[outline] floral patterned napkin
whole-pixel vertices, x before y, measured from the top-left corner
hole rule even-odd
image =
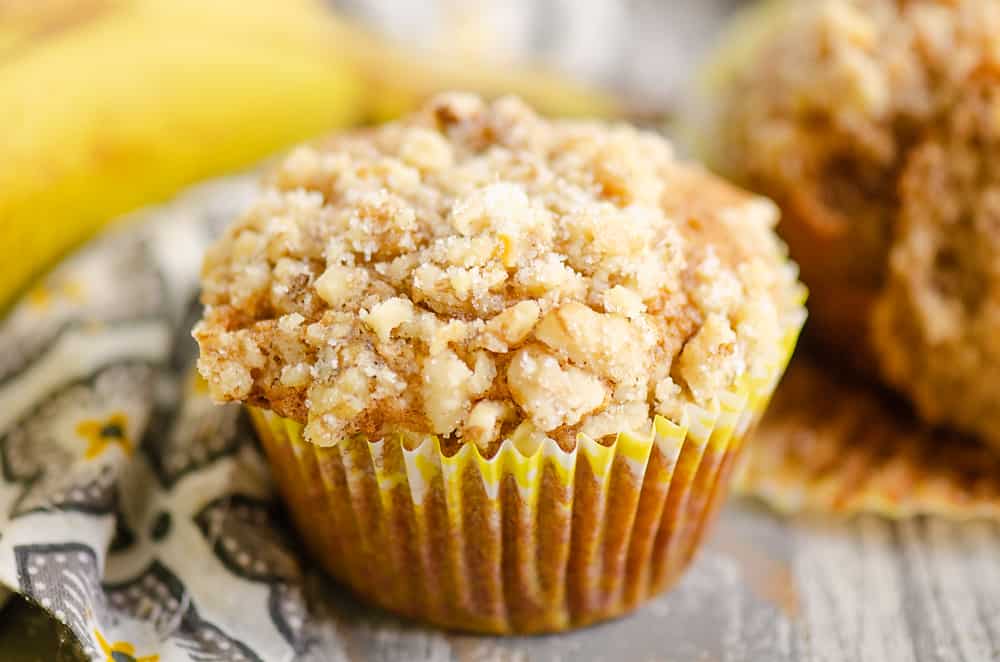
[[[256,178],[245,175],[201,187],[165,207],[139,213],[64,262],[21,300],[0,325],[0,583],[42,606],[70,628],[90,659],[199,662],[309,659],[316,642],[307,623],[303,573],[299,557],[277,511],[265,464],[239,406],[214,406],[193,366],[197,351],[189,329],[201,313],[195,294],[201,256],[208,242],[252,197]]]

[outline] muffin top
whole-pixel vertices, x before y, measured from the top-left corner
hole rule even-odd
[[[886,280],[889,253],[899,208],[899,177],[912,148],[949,107],[968,77],[986,62],[1000,62],[1000,2],[993,0],[826,0],[821,2],[788,1],[786,11],[761,19],[772,22],[758,50],[738,63],[721,103],[712,139],[713,165],[738,182],[775,199],[783,209],[781,233],[788,242],[811,291],[812,330],[846,354],[870,358],[859,350],[858,336],[867,335],[871,303]]]
[[[831,204],[878,202],[871,198],[859,200],[862,185],[877,186],[879,169],[896,167],[926,126],[953,102],[957,91],[967,78],[986,62],[1000,62],[1000,3],[992,0],[827,0],[821,2],[789,0],[790,9],[776,16],[768,41],[750,58],[739,64],[725,106],[724,166],[738,174],[797,188],[813,183]],[[836,190],[841,183],[848,191]]]
[[[764,374],[781,360],[781,339],[802,313],[793,302],[794,272],[772,230],[778,213],[770,202],[735,189],[696,167],[677,162],[664,139],[629,127],[540,118],[515,98],[488,103],[467,94],[439,95],[411,117],[382,127],[342,134],[293,152],[268,178],[258,199],[209,250],[203,267],[204,318],[193,332],[201,347],[199,367],[216,399],[245,401],[305,424],[305,439],[325,446],[354,433],[376,438],[394,430],[434,434],[452,444],[472,442],[487,452],[512,435],[550,436],[566,449],[572,447],[579,432],[600,440],[622,431],[646,434],[656,413],[677,421],[688,402],[708,409],[745,374]]]

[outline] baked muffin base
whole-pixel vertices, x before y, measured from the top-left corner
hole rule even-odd
[[[622,615],[675,582],[690,561],[724,497],[734,461],[746,437],[759,418],[790,355],[799,331],[797,325],[785,337],[781,362],[766,374],[747,379],[722,397],[717,412],[689,406],[678,424],[658,416],[648,437],[621,433],[607,446],[580,434],[575,449],[566,452],[550,439],[527,456],[509,439],[488,459],[472,443],[447,456],[436,436],[399,434],[371,442],[360,436],[324,448],[304,441],[301,424],[263,409],[249,409],[296,527],[317,562],[361,597],[396,613],[448,628],[490,633],[529,633],[559,631]]]

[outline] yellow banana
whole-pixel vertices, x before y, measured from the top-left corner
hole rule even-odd
[[[5,260],[0,268],[0,308],[43,267],[113,217],[140,205],[162,199],[188,183],[250,164],[290,144],[334,128],[392,117],[437,88],[466,88],[489,94],[514,91],[550,113],[608,115],[615,107],[605,97],[537,73],[496,71],[466,62],[424,61],[386,45],[330,13],[319,0],[211,0],[8,0],[0,5],[0,123],[5,137],[0,142],[0,242]]]

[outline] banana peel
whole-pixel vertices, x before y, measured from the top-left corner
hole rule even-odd
[[[251,2],[240,0],[10,0],[0,5],[0,121],[4,126],[0,149],[0,241],[5,259],[0,268],[0,310],[40,271],[113,218],[133,208],[164,199],[190,182],[244,167],[297,142],[336,128],[389,119],[413,107],[428,94],[441,89],[470,89],[488,95],[517,93],[546,113],[606,116],[617,114],[616,102],[605,96],[542,73],[496,69],[449,57],[424,58],[388,45],[329,11],[319,0],[283,0]]]

